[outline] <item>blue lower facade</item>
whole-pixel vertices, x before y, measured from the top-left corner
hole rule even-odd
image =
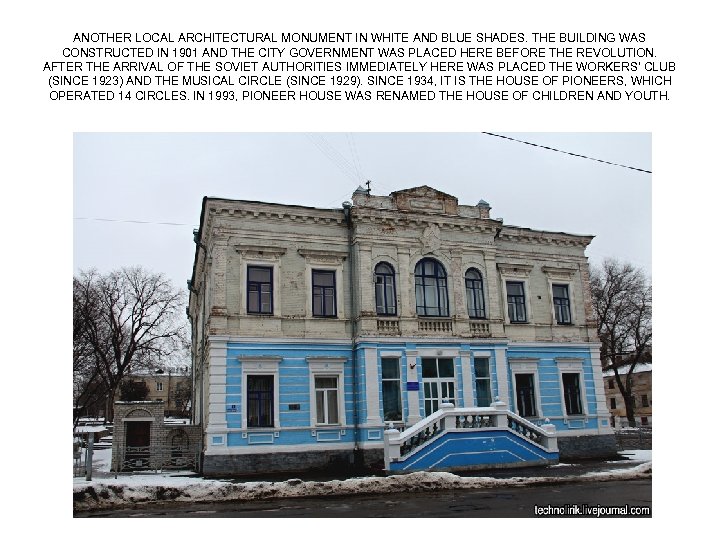
[[[559,344],[443,340],[415,342],[394,339],[352,342],[310,340],[253,342],[213,336],[210,341],[210,360],[205,387],[209,398],[203,405],[205,436],[204,460],[210,470],[218,474],[232,462],[243,468],[256,456],[280,471],[284,463],[292,463],[292,470],[303,470],[301,455],[308,455],[307,464],[322,466],[324,455],[334,458],[345,453],[351,461],[364,454],[365,465],[376,466],[382,461],[383,431],[390,426],[403,430],[433,412],[442,401],[450,401],[459,407],[484,406],[499,398],[513,411],[540,425],[548,420],[556,427],[559,438],[612,434],[602,383],[598,347],[595,343]],[[501,465],[513,460],[533,461],[531,450],[505,437],[483,434],[486,459]],[[468,457],[467,434],[459,434],[448,443],[445,464],[451,467],[473,466]],[[438,461],[438,455],[421,456],[420,467]],[[227,474],[242,474],[243,470],[231,470]],[[278,456],[278,460],[269,460],[270,453]]]

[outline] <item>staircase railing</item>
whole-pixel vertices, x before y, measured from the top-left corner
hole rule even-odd
[[[506,404],[498,399],[489,407],[457,408],[451,403],[442,403],[439,410],[410,427],[401,432],[391,427],[385,431],[384,446],[385,468],[389,469],[391,463],[401,461],[444,433],[453,432],[493,430],[510,430],[520,437],[548,452],[558,452],[556,429],[547,419],[542,426],[538,426],[526,419],[508,410]]]

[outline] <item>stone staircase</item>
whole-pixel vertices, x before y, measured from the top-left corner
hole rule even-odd
[[[553,464],[559,462],[559,456],[555,427],[547,421],[541,427],[507,410],[506,404],[498,400],[489,407],[457,408],[451,403],[443,403],[438,411],[402,432],[391,428],[385,431],[385,470],[395,472],[412,472],[426,470],[443,470],[447,471],[492,468],[519,467]]]

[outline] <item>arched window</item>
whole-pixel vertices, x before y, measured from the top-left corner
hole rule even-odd
[[[449,316],[448,303],[447,276],[444,266],[435,260],[430,258],[426,258],[419,261],[415,268],[416,306],[418,316],[440,316],[445,317]]]
[[[392,266],[387,263],[383,262],[377,265],[375,269],[375,283],[376,309],[377,315],[397,315],[396,303],[394,270]]]
[[[471,319],[482,319],[486,318],[485,310],[483,284],[482,277],[479,271],[475,268],[471,268],[466,271],[465,278],[466,296],[467,302],[468,314]]]

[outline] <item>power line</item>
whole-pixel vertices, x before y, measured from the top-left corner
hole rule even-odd
[[[651,174],[652,171],[612,162],[584,155],[562,150],[555,148],[534,143],[517,139],[507,136],[489,132],[481,132],[483,134],[501,138],[528,145],[569,155],[599,162],[606,164],[617,166],[637,171]]]
[[[344,156],[331,145],[324,136],[317,134],[306,134],[310,141],[334,164],[347,176],[350,181],[354,183],[358,181],[357,172]]]
[[[171,222],[158,222],[138,220],[111,219],[109,218],[82,217],[75,217],[74,220],[87,220],[109,222],[131,223],[136,224],[168,225],[169,226],[197,226],[192,224]]]

